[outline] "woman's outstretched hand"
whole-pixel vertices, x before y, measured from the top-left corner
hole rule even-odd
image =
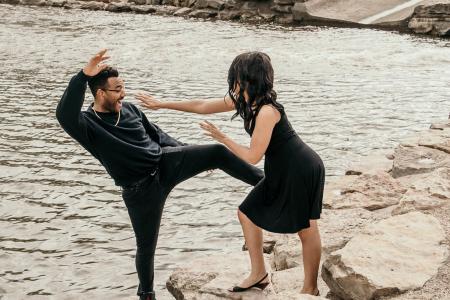
[[[204,121],[200,123],[200,127],[205,131],[204,134],[211,137],[221,143],[225,143],[224,142],[227,137],[220,129],[213,124],[207,121]]]
[[[145,94],[141,92],[140,92],[135,95],[135,98],[141,101],[141,105],[149,109],[153,110],[157,110],[161,108],[161,106],[162,102],[154,98],[153,96]]]

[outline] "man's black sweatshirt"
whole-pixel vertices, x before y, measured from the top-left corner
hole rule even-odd
[[[59,103],[56,110],[56,116],[63,129],[76,140],[100,162],[114,180],[116,185],[125,186],[133,183],[143,178],[157,167],[162,154],[162,147],[173,147],[185,145],[165,133],[156,125],[150,122],[142,111],[133,104],[126,102],[122,102],[119,123],[115,126],[118,117],[118,113],[105,113],[97,112],[98,118],[90,105],[86,111],[80,111],[83,105],[88,77],[81,71],[72,78]]]

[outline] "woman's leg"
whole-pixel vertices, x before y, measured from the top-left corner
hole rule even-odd
[[[298,232],[302,245],[302,249],[304,269],[304,282],[303,287],[301,293],[316,295],[318,291],[317,282],[319,268],[320,264],[321,254],[321,242],[320,235],[317,223],[317,220],[310,220],[310,227],[302,230]]]
[[[238,217],[242,227],[246,245],[247,246],[251,262],[251,270],[250,275],[239,284],[240,287],[245,288],[250,286],[262,279],[267,273],[265,267],[263,253],[263,236],[262,229],[253,223],[245,214],[238,210]],[[267,282],[270,280],[267,278],[262,282]]]

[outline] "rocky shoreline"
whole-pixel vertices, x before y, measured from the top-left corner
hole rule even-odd
[[[177,300],[252,299],[399,299],[450,299],[450,119],[444,122],[431,125],[430,129],[401,142],[392,153],[385,153],[368,157],[364,162],[356,164],[347,171],[345,175],[326,185],[323,214],[319,224],[321,230],[323,253],[319,286],[321,298],[299,294],[303,278],[303,271],[299,241],[297,236],[265,233],[265,251],[267,267],[271,274],[271,286],[263,292],[255,290],[240,294],[227,293],[227,288],[233,285],[248,272],[249,263],[247,254],[239,249],[226,256],[208,257],[191,262],[173,272],[166,284],[169,291]]]
[[[254,1],[232,0],[104,0],[100,1],[80,0],[0,0],[4,4],[60,7],[66,9],[104,10],[111,12],[119,12],[178,16],[178,17],[233,21],[248,23],[268,23],[292,26],[321,25],[348,27],[375,28],[446,37],[450,36],[450,0],[439,0],[437,4],[432,0],[425,0],[426,5],[403,8],[393,12],[388,16],[378,13],[384,6],[372,7],[365,1],[357,0],[339,0],[330,2],[325,0],[258,0]],[[389,0],[385,6],[397,4],[398,0]],[[368,10],[364,13],[358,13],[362,10]]]

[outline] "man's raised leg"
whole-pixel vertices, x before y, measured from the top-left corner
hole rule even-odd
[[[173,186],[198,174],[204,171],[219,168],[231,176],[253,186],[257,184],[264,176],[264,172],[258,168],[247,163],[235,155],[224,146],[220,144],[213,144],[211,145],[196,145],[179,147],[179,149],[183,154],[183,158],[177,172],[174,175]]]

